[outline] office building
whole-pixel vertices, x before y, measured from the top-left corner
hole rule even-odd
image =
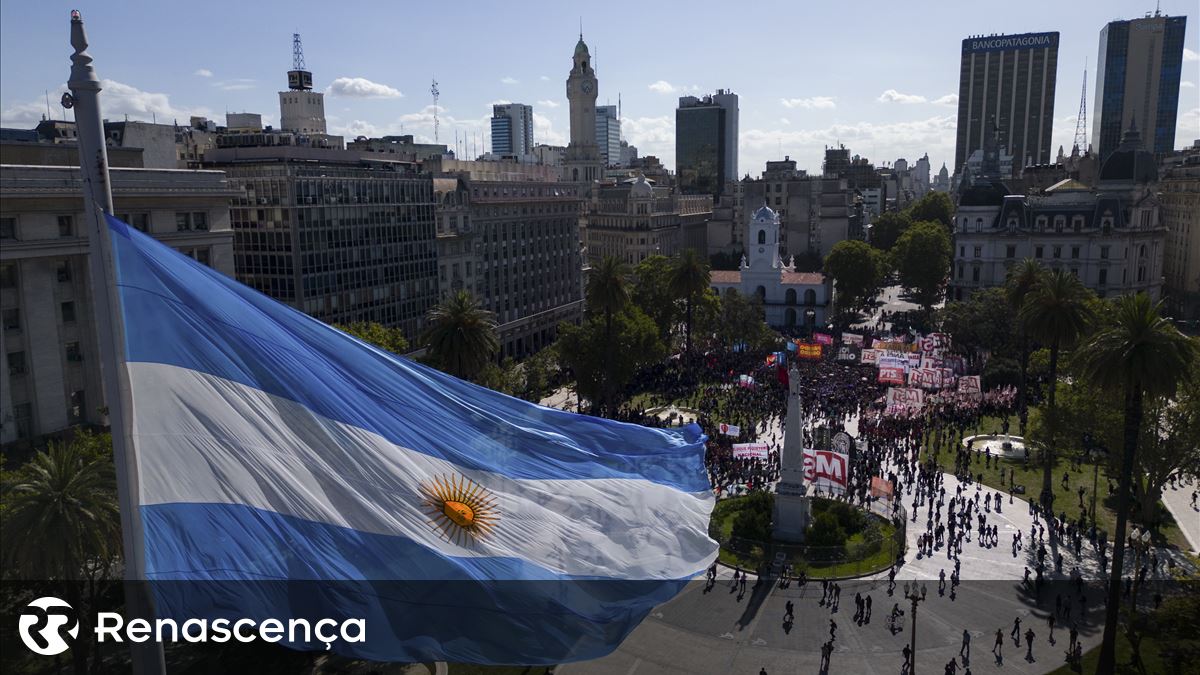
[[[993,125],[998,126],[1001,149],[1014,158],[1013,167],[1005,176],[1011,176],[1026,164],[1040,164],[1052,161],[1051,148],[1059,33],[1048,32],[1011,35],[972,36],[962,41],[954,175],[961,176],[972,153],[981,148]]]
[[[1170,17],[1156,13],[1152,16],[1131,20],[1110,22],[1101,30],[1093,112],[1092,148],[1102,162],[1122,140],[1122,132],[1134,124],[1142,130],[1146,149],[1160,156],[1174,150],[1186,23],[1185,16]]]
[[[730,90],[720,89],[714,94],[700,98],[693,96],[680,97],[676,115],[676,172],[680,189],[686,194],[709,194],[717,201],[727,182],[738,179],[738,96]]]
[[[804,328],[811,329],[825,325],[828,313],[831,288],[825,277],[819,273],[797,272],[791,255],[785,257],[780,247],[780,222],[777,212],[764,204],[754,212],[746,226],[745,240],[749,243],[738,270],[711,271],[711,286],[717,294],[724,295],[734,290],[747,297],[757,297],[764,307],[766,321],[770,326],[790,332]]]
[[[493,115],[491,119],[491,153],[500,157],[524,158],[533,153],[533,115],[532,106],[518,103],[493,104]]]
[[[1161,219],[1167,230],[1166,251],[1163,268],[1168,312],[1177,319],[1200,320],[1200,139],[1190,148],[1169,158],[1164,164],[1159,184],[1159,198],[1161,202]]]
[[[500,357],[523,358],[553,343],[560,322],[578,323],[582,319],[583,303],[582,259],[578,223],[583,189],[577,184],[558,181],[557,175],[548,176],[541,166],[513,163],[510,172],[495,172],[491,162],[472,162],[454,161],[451,172],[437,171],[433,180],[436,204],[439,285],[442,295],[464,289],[478,298],[484,308],[496,313]]]
[[[618,166],[621,162],[621,125],[618,113],[618,107],[614,105],[605,105],[596,107],[596,141],[599,152],[606,166]]]
[[[1004,285],[1009,268],[1028,257],[1048,268],[1068,270],[1101,297],[1145,291],[1155,301],[1161,298],[1166,234],[1157,193],[1158,172],[1153,154],[1144,149],[1137,129],[1128,129],[1121,144],[1102,165],[1094,188],[1069,177],[1037,194],[1014,194],[1001,177],[993,140],[985,149],[983,171],[961,188],[954,220],[956,250],[950,286],[953,299],[964,299],[976,290]]]
[[[87,219],[75,144],[42,144],[34,140],[10,145],[22,145],[21,152],[9,152],[10,143],[0,143],[0,198],[4,206],[0,216],[0,445],[52,433],[80,424],[107,425],[88,268]],[[118,217],[175,249],[230,276],[234,274],[229,204],[234,193],[222,172],[140,168],[140,154],[123,147],[111,153],[132,166],[110,168],[114,210]],[[20,156],[20,165],[8,164],[9,158]]]
[[[597,120],[596,103],[598,95],[598,82],[590,54],[581,34],[572,58],[572,68],[566,81],[566,91],[569,104],[570,140],[563,157],[562,166],[562,178],[567,181],[590,183],[602,178],[605,162],[601,157],[597,143],[596,124]]]
[[[586,239],[588,256],[592,264],[610,256],[632,266],[653,255],[675,256],[684,248],[693,248],[702,255],[707,255],[707,228],[713,212],[712,198],[708,195],[684,195],[672,187],[655,185],[642,173],[636,177],[614,185],[600,187],[587,213]]]
[[[431,177],[418,173],[415,164],[370,157],[368,153],[299,146],[221,147],[207,153],[206,166],[226,171],[230,185],[240,190],[230,209],[237,280],[327,323],[377,322],[390,327],[399,327],[411,341],[420,333],[424,315],[437,299],[436,235]]]
[[[346,144],[346,149],[366,153],[376,153],[385,155],[390,159],[409,162],[420,162],[433,158],[445,156],[449,151],[445,144],[416,143],[412,134],[398,136],[392,135],[376,138],[369,138],[361,136]]]
[[[323,135],[327,133],[323,93],[312,91],[313,85],[312,73],[306,68],[298,34],[293,34],[293,69],[288,72],[288,91],[279,92],[280,110],[280,128],[284,131],[294,132],[300,134],[314,134]]]

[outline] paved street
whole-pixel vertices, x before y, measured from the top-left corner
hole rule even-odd
[[[1163,501],[1171,512],[1177,524],[1188,540],[1193,554],[1200,555],[1200,509],[1192,506],[1192,494],[1194,490],[1200,489],[1200,481],[1194,481],[1186,485],[1180,485],[1173,489],[1169,487],[1164,490]]]

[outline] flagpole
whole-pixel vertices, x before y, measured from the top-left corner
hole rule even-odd
[[[113,212],[105,137],[98,97],[101,87],[87,50],[88,42],[80,12],[71,11],[70,42],[74,50],[68,87],[71,92],[63,104],[75,109],[76,129],[85,210],[88,224],[88,256],[92,302],[100,353],[100,365],[112,441],[122,530],[126,609],[127,618],[152,618],[153,606],[145,583],[145,568],[142,524],[137,500],[138,488],[137,465],[130,430],[130,395],[123,355],[124,335],[116,294],[110,235],[104,215]],[[131,643],[133,673],[148,675],[165,672],[162,645],[155,641]]]

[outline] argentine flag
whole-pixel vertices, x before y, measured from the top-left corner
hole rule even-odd
[[[707,535],[713,497],[704,467],[704,437],[695,425],[678,430],[653,429],[550,409],[503,395],[381,351],[221,275],[109,216],[116,286],[124,325],[124,363],[146,579],[151,582],[160,618],[364,620],[366,640],[331,644],[342,655],[382,661],[457,661],[535,665],[595,658],[611,652],[654,606],[670,598],[715,559],[717,544]],[[299,649],[326,649],[326,645],[285,636],[283,642]]]

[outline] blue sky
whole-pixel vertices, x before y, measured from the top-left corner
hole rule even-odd
[[[809,170],[819,170],[824,147],[839,142],[879,163],[929,154],[935,171],[944,160],[952,165],[960,42],[973,33],[1061,32],[1053,147],[1073,139],[1085,57],[1090,65],[1088,105],[1091,109],[1099,31],[1108,20],[1138,17],[1154,6],[1108,0],[977,2],[657,2],[340,2],[176,2],[137,0],[63,3],[52,0],[0,0],[0,124],[30,128],[45,111],[44,91],[49,90],[53,115],[63,115],[56,102],[69,70],[68,20],[71,7],[83,10],[99,75],[110,82],[101,97],[106,117],[167,121],[199,113],[224,123],[224,112],[261,112],[268,123],[278,121],[277,90],[286,87],[286,72],[291,66],[291,33],[300,32],[316,88],[329,91],[325,105],[331,132],[349,136],[407,132],[432,140],[431,78],[440,81],[441,141],[453,145],[455,132],[481,140],[492,101],[513,101],[534,105],[537,142],[564,143],[568,132],[564,85],[580,21],[597,63],[601,103],[622,101],[625,139],[674,167],[674,112],[679,94],[729,88],[741,96],[740,171],[757,176],[766,160],[789,155]],[[1189,15],[1176,147],[1200,137],[1200,63],[1195,0],[1164,0],[1163,13]]]

